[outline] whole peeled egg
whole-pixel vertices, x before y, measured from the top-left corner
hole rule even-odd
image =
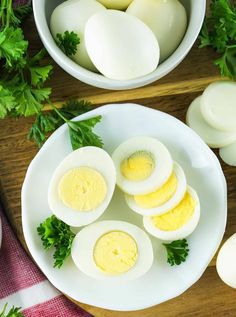
[[[84,33],[85,25],[89,18],[94,14],[100,11],[106,11],[105,7],[100,3],[94,0],[69,0],[64,2],[55,8],[51,16],[50,24],[50,28],[53,36],[55,40],[58,33],[64,33],[65,31],[74,32],[79,36],[80,40],[80,44],[77,45],[77,52],[71,58],[80,65],[85,68],[92,71],[96,71],[96,69],[88,55],[85,45],[84,40]]]
[[[177,0],[133,0],[126,11],[128,14],[133,15],[137,17],[145,23],[154,33],[158,41],[160,49],[160,61],[164,60],[177,48],[181,41],[183,37],[186,30],[187,22],[187,18],[185,9],[183,5]]]
[[[217,258],[216,265],[217,271],[220,277],[223,281],[225,283],[233,288],[236,288],[236,233],[235,233],[224,243],[219,252]]]
[[[107,8],[110,9],[114,9],[123,10],[127,8],[128,6],[132,1],[133,0],[97,0],[101,3]]]
[[[101,11],[93,15],[87,22],[84,35],[86,48],[93,63],[100,72],[105,76],[111,79],[118,80],[130,80],[147,75],[155,70],[158,64],[159,58],[159,46],[155,36],[151,30],[139,19],[124,12],[116,10],[107,10],[105,11]]]
[[[111,200],[115,188],[116,176],[116,171],[112,159],[106,151],[97,147],[87,146],[74,151],[64,158],[55,170],[50,181],[48,192],[48,201],[51,211],[60,219],[70,226],[77,227],[83,226],[93,222],[103,214]]]

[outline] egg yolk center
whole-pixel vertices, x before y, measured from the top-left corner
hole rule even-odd
[[[104,200],[106,196],[107,192],[107,186],[104,178],[99,172],[94,169],[86,167],[81,167],[70,170],[64,174],[59,183],[58,190],[59,197],[65,206],[75,210],[84,212],[93,210],[97,208]]]
[[[130,270],[135,264],[137,260],[138,254],[138,248],[135,240],[128,234],[122,231],[112,231],[107,233],[100,237],[96,243],[93,251],[94,261],[97,267],[103,272],[112,275],[116,275],[124,273]]]
[[[148,152],[144,151],[137,151],[127,158],[122,161],[120,168],[122,175],[127,179],[133,181],[141,181],[147,179],[152,173],[154,169],[155,165],[155,163],[152,154]]]
[[[169,211],[168,212],[158,216],[155,216],[151,217],[152,221],[155,226],[161,230],[166,231],[172,231],[176,230],[180,228],[188,222],[192,217],[196,206],[196,202],[191,195],[187,192],[184,197],[182,201],[174,208]]]
[[[144,195],[136,195],[135,194],[134,199],[137,205],[143,208],[151,208],[160,206],[167,202],[175,193],[177,189],[178,181],[175,173],[173,172],[169,179],[168,180],[162,187],[151,193]]]

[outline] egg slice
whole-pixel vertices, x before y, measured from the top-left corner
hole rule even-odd
[[[71,226],[77,227],[86,225],[94,221],[101,216],[107,207],[112,197],[114,191],[116,180],[116,174],[114,165],[112,160],[108,153],[101,149],[96,147],[89,146],[87,147],[81,148],[69,154],[59,165],[56,169],[49,184],[48,195],[48,199],[49,207],[56,216],[67,224]]]
[[[106,8],[111,9],[123,10],[127,8],[128,6],[132,1],[133,0],[98,0],[98,2],[102,3]]]
[[[214,148],[218,148],[223,147],[235,141],[236,141],[236,132],[226,132],[219,130],[216,129],[209,125],[204,119],[201,112],[201,96],[195,99],[191,104],[188,110],[186,119],[187,123],[194,131],[200,135],[200,136],[210,147]]]
[[[161,142],[154,138],[148,137],[135,137],[124,142],[117,147],[112,156],[117,172],[117,185],[125,192],[131,195],[140,195],[147,194],[159,188],[167,181],[171,174],[173,169],[173,162],[170,154],[168,150]]]
[[[234,288],[236,288],[236,234],[233,234],[223,245],[220,250],[217,257],[216,266],[217,271],[221,279],[228,285]]]
[[[219,152],[220,156],[225,163],[231,166],[235,166],[236,168],[236,141],[222,148],[221,148]]]
[[[141,20],[152,30],[156,37],[158,41],[160,49],[160,61],[164,60],[177,48],[181,41],[185,33],[187,25],[187,19],[186,12],[184,7],[179,1],[175,0],[133,0],[126,11],[129,14],[137,17]]]
[[[145,195],[134,195],[134,196],[126,194],[125,196],[128,206],[134,211],[144,216],[158,215],[164,213],[173,208],[182,200],[184,196],[186,191],[187,185],[185,174],[181,166],[174,162],[173,171],[171,175],[165,184],[160,188],[155,191]]]
[[[85,42],[88,53],[93,63],[100,72],[105,76],[111,79],[118,80],[129,80],[144,76],[154,71],[158,65],[159,57],[159,46],[154,34],[142,21],[137,18],[117,10],[107,10],[99,12],[91,17],[86,24],[85,33]]]
[[[73,31],[78,34],[81,43],[77,45],[77,51],[75,55],[71,56],[72,59],[80,65],[85,68],[92,71],[96,71],[96,68],[89,57],[85,46],[84,37],[84,31],[86,23],[91,16],[96,13],[100,11],[106,11],[105,7],[101,4],[94,0],[70,0],[62,2],[59,6],[57,6],[54,10],[51,16],[50,24],[50,28],[53,36],[56,41],[56,36],[59,32],[63,34],[66,31]]]
[[[198,196],[194,189],[188,186],[187,191],[184,197],[179,204],[164,214],[151,216],[150,217],[146,216],[143,219],[144,226],[147,231],[152,235],[162,240],[171,241],[185,238],[192,233],[195,229],[199,221],[200,215],[200,204]]]
[[[126,280],[138,278],[146,273],[152,265],[153,261],[153,253],[152,244],[147,234],[137,226],[123,221],[102,221],[90,225],[82,229],[76,236],[72,245],[71,253],[73,261],[80,271],[93,278],[100,279]]]
[[[216,129],[228,132],[236,132],[236,83],[229,81],[220,81],[211,84],[207,87],[203,93],[202,97],[201,106],[201,110],[204,118],[210,125]]]

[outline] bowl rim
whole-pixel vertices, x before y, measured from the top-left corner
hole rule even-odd
[[[34,17],[38,32],[43,43],[48,52],[58,65],[73,77],[87,84],[100,88],[112,90],[121,90],[132,89],[145,86],[161,78],[178,66],[188,53],[196,40],[201,29],[204,20],[206,8],[206,0],[198,0],[197,2],[193,1],[194,8],[191,11],[189,21],[186,32],[183,39],[177,49],[162,63],[158,66],[156,70],[149,74],[135,79],[124,81],[110,79],[100,74],[97,74],[82,67],[65,55],[57,46],[52,36],[46,19],[45,10],[45,0],[32,0]],[[191,18],[191,14],[194,14],[194,19]]]

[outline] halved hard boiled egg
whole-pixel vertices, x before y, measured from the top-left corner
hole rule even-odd
[[[149,237],[142,229],[132,224],[121,221],[102,221],[90,225],[82,229],[75,237],[72,246],[71,253],[73,261],[80,271],[89,276],[98,279],[105,279],[126,280],[138,278],[146,273],[152,265],[153,261],[153,253],[152,244]]]
[[[172,174],[164,185],[158,189],[152,192],[145,195],[130,195],[126,194],[125,196],[128,206],[134,211],[144,216],[158,215],[162,214],[175,207],[183,198],[186,192],[187,187],[187,183],[184,171],[183,170],[180,165],[174,162]]]
[[[117,172],[117,185],[125,192],[131,195],[144,195],[156,190],[162,186],[170,177],[173,169],[173,162],[170,154],[168,150],[161,142],[154,138],[148,137],[135,137],[124,142],[117,147],[112,156]]]
[[[171,241],[175,240],[182,239],[190,235],[195,229],[199,221],[200,215],[200,204],[198,196],[194,189],[189,186],[188,185],[187,190],[185,195],[178,205],[167,212],[163,214],[159,215],[149,216],[151,217],[145,216],[143,219],[144,226],[147,231],[152,235],[162,240]]]
[[[114,191],[116,180],[116,171],[112,160],[108,153],[102,149],[91,146],[81,148],[69,154],[59,165],[56,169],[49,184],[48,197],[49,206],[53,213],[60,219],[71,226],[77,227],[89,224],[101,216],[107,207],[112,197]]]

